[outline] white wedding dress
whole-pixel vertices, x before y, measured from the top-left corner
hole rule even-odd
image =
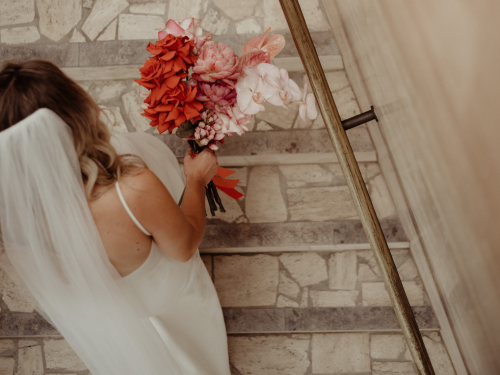
[[[175,260],[164,253],[153,242],[149,256],[139,268],[122,278],[122,282],[130,289],[137,300],[151,314],[149,318],[184,375],[230,375],[226,331],[221,306],[215,288],[208,272],[197,250],[191,259],[184,263]],[[150,134],[141,133],[114,134],[111,142],[119,154],[131,153],[140,156],[151,170],[160,178],[177,202],[184,188],[183,174],[173,153],[164,143]],[[132,219],[148,236],[149,234],[136,219],[121,196],[121,200]]]
[[[229,375],[227,340],[221,307],[214,286],[198,252],[186,263],[177,262],[162,252],[153,244],[147,260],[131,274],[123,278],[110,261],[89,208],[71,129],[58,115],[47,109],[40,109],[17,124],[0,133],[0,266],[18,286],[26,290],[34,309],[59,331],[93,375]],[[139,155],[165,185],[176,201],[182,193],[184,180],[176,158],[164,143],[150,134],[132,133],[112,136],[112,143],[120,154],[131,153]]]

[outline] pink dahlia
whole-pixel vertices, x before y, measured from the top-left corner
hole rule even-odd
[[[231,106],[236,100],[236,90],[232,87],[224,83],[212,83],[214,84],[199,82],[198,87],[198,92],[196,98],[198,100],[205,103],[206,107],[215,111],[220,111],[222,107]]]
[[[192,78],[198,81],[209,82],[213,82],[220,80],[233,87],[240,74],[239,58],[227,44],[211,42],[206,43],[201,50],[198,60],[194,63]]]

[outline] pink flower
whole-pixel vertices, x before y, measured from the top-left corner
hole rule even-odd
[[[230,47],[225,44],[212,42],[208,42],[202,48],[198,59],[194,65],[192,78],[198,81],[209,82],[214,82],[217,80],[221,80],[234,88],[234,82],[239,78],[239,58]]]
[[[279,34],[269,34],[271,28],[268,28],[264,34],[264,35],[253,38],[244,45],[243,50],[243,55],[250,53],[254,51],[265,51],[269,56],[270,61],[284,48],[285,44],[285,40],[283,35]]]
[[[168,21],[165,27],[159,30],[158,37],[159,40],[163,39],[169,34],[176,36],[186,36],[191,39],[194,39],[195,43],[193,51],[192,51],[194,55],[198,55],[201,49],[206,42],[212,40],[213,36],[211,33],[203,34],[203,30],[200,24],[201,20],[193,18],[186,18],[180,22],[170,19]]]
[[[246,66],[251,66],[255,67],[261,63],[270,63],[271,61],[268,53],[264,51],[260,50],[256,50],[245,54],[240,57],[240,61],[239,64],[241,68],[245,67]],[[241,73],[244,75],[244,72]]]
[[[212,41],[213,37],[213,33],[207,33],[199,35],[195,35],[194,39],[195,43],[194,47],[193,52],[197,57],[201,51],[202,47],[208,42]]]
[[[191,86],[196,86],[198,85],[198,81],[195,80],[191,78],[190,79],[186,81],[186,84],[189,89],[190,87]]]
[[[315,99],[314,94],[308,92],[308,87],[306,82],[304,89],[302,97],[302,101],[299,105],[299,114],[302,119],[306,124],[309,122],[306,117],[313,120],[317,117],[317,110],[315,104]]]
[[[255,67],[261,63],[270,63],[273,58],[282,50],[285,44],[285,40],[283,35],[279,34],[268,35],[271,29],[269,27],[262,36],[255,37],[245,44],[243,48],[243,54],[240,58],[240,67],[251,66]]]
[[[199,144],[206,146],[213,150],[217,150],[219,148],[216,144],[217,141],[221,141],[224,137],[223,128],[220,122],[216,122],[217,118],[214,114],[209,111],[206,111],[201,114],[202,119],[203,120],[199,122],[194,134],[190,139],[196,139]]]
[[[215,115],[217,118],[216,122],[222,126],[222,133],[231,135],[233,133],[235,133],[242,135],[245,131],[249,131],[247,125],[250,123],[252,116],[244,114],[237,105],[232,107],[228,107],[226,113],[216,113]]]
[[[271,64],[262,63],[255,67],[248,66],[243,68],[246,76],[239,79],[236,85],[237,99],[238,106],[244,114],[253,115],[260,111],[266,110],[262,104],[266,100],[273,104],[281,101],[279,105],[283,105],[279,95],[280,91],[276,80],[280,80],[280,75],[279,68]]]
[[[158,39],[161,40],[169,34],[176,36],[187,36],[192,40],[197,31],[202,32],[201,28],[198,24],[202,21],[200,19],[190,18],[185,18],[183,21],[179,22],[172,19],[168,20],[165,27],[159,30]]]
[[[196,98],[198,100],[204,102],[206,107],[215,111],[221,111],[222,107],[231,106],[236,100],[236,90],[228,85],[224,83],[212,83],[214,84],[198,82],[198,92]]]

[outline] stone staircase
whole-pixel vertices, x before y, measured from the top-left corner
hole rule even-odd
[[[406,345],[321,117],[306,126],[298,117],[298,108],[292,105],[288,110],[269,106],[255,117],[248,134],[228,138],[218,153],[219,163],[236,171],[232,178],[241,179],[238,187],[245,195],[237,201],[221,194],[227,212],[208,219],[208,225],[200,251],[218,292],[226,318],[232,375],[417,375]],[[167,18],[180,19],[188,16],[205,17],[204,29],[215,33],[217,42],[227,43],[239,54],[244,43],[270,25],[275,30],[286,30],[286,24],[277,0],[247,1],[210,0],[156,1],[154,7],[148,1],[134,0],[129,7],[121,0],[95,0],[75,1],[76,18],[60,16],[61,25],[48,24],[47,12],[40,13],[41,6],[51,12],[69,11],[57,6],[46,8],[51,0],[37,0],[38,14],[33,0],[19,0],[0,15],[1,35],[0,60],[38,58],[52,60],[80,84],[100,105],[114,113],[108,125],[116,132],[138,131],[155,132],[140,114],[142,100],[133,81],[148,55],[145,47],[157,30],[148,26],[164,23]],[[0,375],[88,375],[89,371],[58,331],[37,314],[29,303],[29,293],[15,285],[0,268]],[[418,270],[378,162],[377,152],[364,125],[347,132],[436,371],[436,375],[455,375],[454,370],[442,338],[438,321]],[[337,48],[317,0],[301,0],[313,39],[342,119],[352,117],[360,112]],[[307,81],[289,33],[284,32],[287,46],[273,62],[291,72],[291,77],[301,86]],[[156,135],[181,158],[185,154],[186,143],[171,135]],[[9,25],[23,22],[25,26],[8,29]],[[104,17],[93,17],[101,11]]]
[[[246,195],[237,201],[221,194],[227,212],[208,219],[205,237],[200,248],[203,259],[214,281],[225,315],[233,374],[416,374],[388,296],[324,126],[318,118],[308,130],[297,119],[297,108],[284,109],[269,107],[255,119],[253,132],[229,138],[218,153],[220,164],[237,170],[234,178],[241,179],[238,188]],[[347,132],[355,153],[418,323],[438,374],[455,374],[440,337],[439,327],[411,254],[410,246],[398,219],[386,184],[377,162],[377,155],[365,126]],[[56,371],[63,373],[87,374],[86,368],[59,333],[29,307],[20,292],[2,273],[0,327],[0,374],[15,362],[20,375],[26,366],[42,366],[47,374]],[[83,86],[103,105],[116,111],[119,126],[139,128],[137,121],[144,120],[127,112],[127,104],[135,101],[136,87],[129,81],[104,82],[82,82]],[[327,73],[343,118],[360,113],[342,70]],[[158,135],[180,159],[185,153],[186,144],[175,136]]]

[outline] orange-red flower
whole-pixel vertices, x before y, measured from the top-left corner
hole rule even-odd
[[[152,92],[144,102],[148,104],[142,115],[149,118],[151,126],[158,126],[158,131],[162,133],[167,130],[171,133],[173,129],[188,120],[199,119],[200,113],[204,108],[203,104],[196,99],[197,86],[188,87],[183,79],[188,76],[187,71],[193,65],[197,58],[191,54],[194,47],[194,41],[186,37],[177,37],[170,34],[153,44],[149,43],[147,50],[154,55],[148,59],[140,70],[142,78],[135,81]]]
[[[149,104],[142,115],[151,119],[150,125],[154,126],[158,125],[158,132],[162,133],[168,130],[170,134],[175,127],[179,126],[186,121],[193,119],[200,120],[200,112],[204,110],[204,105],[200,101],[196,100],[197,86],[191,86],[188,88],[185,82],[181,80],[171,88],[166,82],[159,87],[153,88],[150,96],[144,102]]]
[[[175,68],[175,71],[183,70],[187,71],[188,68],[194,64],[197,59],[197,57],[191,54],[194,47],[194,40],[189,40],[189,38],[185,36],[181,37],[177,37],[170,34],[164,38],[156,42],[155,44],[149,43],[147,50],[154,55],[159,57],[162,61],[168,61],[173,60]]]
[[[144,87],[151,89],[156,86],[160,86],[165,80],[179,73],[186,73],[196,60],[196,56],[191,55],[191,51],[193,50],[194,42],[186,37],[176,37],[172,35],[167,35],[164,39],[157,41],[156,44],[149,43],[147,50],[154,55],[148,59],[140,70],[142,78],[135,81]]]

